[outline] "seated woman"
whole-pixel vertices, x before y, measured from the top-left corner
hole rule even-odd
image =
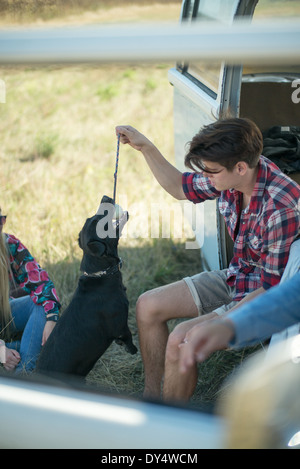
[[[0,208],[0,343],[0,360],[7,371],[24,372],[33,372],[42,346],[46,341],[53,329],[58,318],[60,303],[55,288],[46,271],[42,269],[24,245],[14,236],[10,234],[3,233],[3,227],[6,221],[6,216],[2,215]]]

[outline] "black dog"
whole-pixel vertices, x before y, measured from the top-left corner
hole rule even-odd
[[[121,232],[128,218],[128,213],[124,212],[120,218],[113,222],[113,215],[114,207],[112,199],[104,195],[96,215],[87,219],[79,235],[79,245],[83,252],[80,270],[85,273],[80,277],[77,288],[69,305],[62,315],[43,348],[38,361],[36,371],[43,374],[59,374],[63,373],[85,377],[114,340],[121,344],[125,344],[127,351],[134,355],[137,350],[132,341],[132,336],[127,324],[128,316],[128,301],[120,270],[120,259],[118,255],[118,243]]]

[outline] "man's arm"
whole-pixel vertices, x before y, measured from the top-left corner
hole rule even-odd
[[[262,294],[266,292],[266,290],[262,287],[261,287],[256,290],[255,290],[248,294],[240,301],[235,302],[238,303],[223,315],[226,316],[236,309],[239,308],[246,303],[256,298]]]
[[[171,195],[178,200],[182,200],[186,199],[182,186],[182,173],[166,160],[154,144],[143,135],[131,126],[118,126],[116,129],[116,133],[120,135],[120,141],[124,144],[128,144],[143,154],[148,165],[159,184]]]
[[[215,351],[224,349],[230,346],[236,348],[240,348],[256,344],[260,341],[268,338],[273,334],[282,330],[292,325],[300,322],[300,270],[294,277],[270,289],[263,295],[257,295],[253,301],[239,301],[237,307],[232,309],[226,316],[214,321],[207,321],[192,328],[188,332],[184,341],[180,346],[180,371],[185,374],[194,363],[203,361]]]

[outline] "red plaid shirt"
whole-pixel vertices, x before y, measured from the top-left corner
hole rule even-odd
[[[235,286],[236,290],[235,300],[239,301],[248,293],[262,287],[267,290],[279,282],[287,262],[290,246],[300,232],[300,186],[282,173],[276,165],[262,155],[259,162],[259,170],[249,206],[242,211],[242,194],[234,189],[226,190],[221,192],[209,183],[209,179],[198,173],[183,173],[183,187],[186,197],[194,203],[198,203],[210,199],[218,198],[218,205],[220,212],[224,217],[229,233],[234,242],[233,257],[228,268],[227,281],[229,285]]]

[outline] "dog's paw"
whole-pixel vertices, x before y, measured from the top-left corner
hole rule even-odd
[[[132,343],[129,345],[125,344],[126,351],[131,354],[133,355],[137,353],[137,347]]]
[[[126,351],[131,354],[133,355],[137,353],[137,347],[133,344],[131,340],[127,340],[125,341],[120,338],[119,339],[115,339],[115,341],[118,345],[123,346],[125,346]]]

